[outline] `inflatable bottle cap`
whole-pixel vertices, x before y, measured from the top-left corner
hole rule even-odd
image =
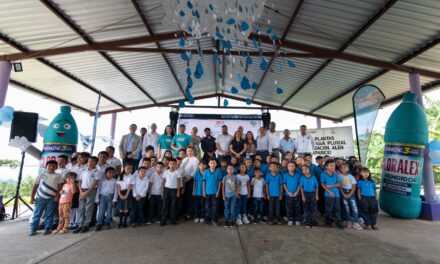
[[[61,106],[60,109],[61,112],[64,113],[71,113],[71,107],[69,106]]]
[[[416,102],[417,100],[417,94],[409,92],[408,92],[404,94],[403,97],[403,102]]]

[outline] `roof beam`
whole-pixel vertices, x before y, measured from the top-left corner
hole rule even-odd
[[[51,99],[60,103],[69,105],[75,108],[85,112],[91,115],[94,115],[94,112],[75,104],[55,96],[44,92],[25,84],[21,82],[10,79],[9,82],[14,85],[19,87],[19,88],[23,89],[32,93],[35,93],[49,99]]]
[[[422,92],[428,92],[440,86],[440,80],[437,80],[430,82],[423,85],[421,87]],[[382,108],[395,103],[399,101],[403,98],[403,94],[399,94],[399,95],[392,97],[382,102],[381,107]],[[342,117],[340,118],[344,120],[354,116],[353,113],[350,114]]]
[[[326,101],[322,104],[310,111],[310,113],[316,112],[318,110],[324,107],[338,99],[354,91],[361,86],[369,83],[390,71],[389,69],[383,69],[377,73],[358,83],[347,90],[340,93]],[[394,64],[401,65],[407,62],[439,44],[440,44],[440,36],[431,41],[425,45],[415,50],[401,59]],[[440,79],[439,77],[434,79]],[[416,68],[411,68],[414,69]]]
[[[58,66],[47,60],[43,58],[37,58],[36,60],[47,66],[52,69],[75,82],[97,94],[101,94],[101,91],[100,91],[89,84],[70,73]],[[10,38],[6,36],[0,32],[0,40],[1,40],[16,49],[24,53],[30,52],[30,50],[21,44],[11,38]],[[125,106],[109,96],[104,93],[102,93],[102,96],[113,103],[124,109],[127,107]]]
[[[88,44],[94,44],[93,40],[77,25],[61,13],[61,11],[49,0],[40,0],[45,6],[65,24]],[[115,61],[107,54],[101,51],[97,52],[114,67],[126,78],[135,86],[146,96],[153,102],[156,103],[156,100],[138,83],[134,79]]]
[[[149,25],[144,15],[143,14],[141,9],[136,1],[137,0],[133,0],[131,1],[136,11],[144,26],[150,35],[153,36],[155,35],[153,31]],[[187,98],[186,94],[183,89],[182,85],[179,80],[168,59],[164,53],[161,53],[162,56],[169,69],[175,80],[180,90],[181,91],[185,98]],[[161,47],[159,42],[155,42],[157,48],[161,50]]]
[[[338,52],[342,52],[346,49],[353,43],[372,25],[394,5],[398,0],[389,0],[382,8],[357,31],[348,41],[344,43],[341,48],[338,49]],[[323,70],[333,61],[333,58],[327,60],[308,78],[282,103],[282,107],[288,102],[299,92],[319,74]]]
[[[295,50],[299,50],[313,53],[317,55],[332,57],[338,59],[380,68],[397,71],[408,73],[412,72],[416,72],[423,76],[438,79],[440,79],[440,72],[433,71],[414,67],[405,66],[398,63],[390,62],[347,53],[340,53],[336,50],[329,49],[311,45],[293,41],[285,40],[282,42],[278,42],[279,46]],[[264,43],[273,44],[273,43],[269,36],[258,35],[254,33],[251,33],[250,38],[260,39]]]
[[[192,49],[193,50],[169,48],[152,48],[130,47],[122,47],[109,45],[104,42],[100,43],[96,43],[89,45],[89,44],[74,46],[32,51],[9,54],[6,54],[0,57],[0,61],[21,61],[29,59],[34,59],[52,56],[69,54],[90,51],[105,51],[128,52],[151,53],[174,54],[180,54],[187,51],[193,54],[199,54],[198,50]],[[328,58],[328,57],[318,54],[298,52],[283,53],[283,56],[288,57],[315,58]],[[222,56],[226,54],[236,55],[239,56],[243,54],[239,51],[231,51],[226,53],[223,51],[216,52],[212,50],[202,50],[203,54],[212,55],[215,53]],[[250,51],[246,52],[251,56],[274,56],[277,52],[262,52]]]
[[[300,10],[304,2],[304,0],[299,0],[291,17],[286,27],[280,40],[283,41],[286,37],[295,19],[299,13]],[[271,58],[258,84],[258,87],[256,88],[252,97],[252,101],[255,98],[266,76],[274,61],[276,57],[276,52]],[[277,52],[279,48],[280,47],[277,47]]]

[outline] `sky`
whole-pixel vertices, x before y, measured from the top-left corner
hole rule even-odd
[[[54,101],[43,98],[16,88],[10,84],[7,94],[5,105],[11,106],[17,111],[35,112],[39,114],[40,118],[45,118],[47,121],[40,121],[44,124],[48,125],[54,116],[59,113],[60,104]],[[157,107],[134,111],[118,113],[115,137],[118,141],[124,134],[128,133],[128,128],[131,123],[136,123],[139,127],[148,127],[154,122],[157,124],[159,133],[163,133],[163,129],[169,122],[169,113],[171,109],[168,107]],[[299,129],[300,125],[304,124],[309,128],[316,128],[316,118],[279,110],[270,110],[272,121],[276,122],[277,126],[277,130],[289,129],[290,130]],[[0,159],[11,159],[20,160],[21,155],[19,150],[8,146],[10,128],[4,125],[0,127]],[[260,110],[215,109],[205,109],[185,108],[180,110],[180,113],[201,113],[224,114],[237,114],[237,110],[241,114],[261,114]],[[77,123],[80,132],[84,135],[91,135],[93,128],[93,117],[83,112],[74,110],[72,113]],[[374,130],[383,131],[389,117],[392,112],[398,105],[394,104],[379,111]],[[103,115],[98,120],[97,133],[97,137],[110,137],[111,115]],[[25,160],[23,176],[32,175],[36,175],[38,168],[38,160],[28,155]],[[17,179],[18,169],[0,168],[0,180]],[[340,123],[336,123],[326,120],[321,120],[322,127],[352,126],[354,132],[354,122],[352,118]],[[213,98],[196,101],[195,105],[217,105],[217,99]],[[95,146],[95,153],[100,150],[104,149],[108,144],[101,139],[103,138],[97,138]],[[426,94],[433,99],[440,100],[440,89]],[[245,103],[228,99],[230,106],[246,106]],[[40,149],[42,148],[42,138],[38,137],[37,142],[33,144]],[[83,150],[80,142],[78,145],[78,152]]]

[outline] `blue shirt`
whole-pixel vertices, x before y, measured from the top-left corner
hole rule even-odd
[[[284,176],[283,180],[283,184],[285,184],[288,190],[292,193],[296,192],[299,186],[300,182],[300,178],[301,176],[297,173],[296,173],[293,175],[291,175],[287,172],[285,172],[283,176]],[[287,192],[285,192],[286,197],[287,196]]]
[[[357,188],[361,189],[360,190],[361,196],[363,196],[374,197],[375,195],[376,184],[374,181],[368,180],[359,180],[357,183]]]
[[[173,139],[171,135],[163,134],[161,135],[160,135],[158,143],[160,146],[161,150],[171,150],[171,145],[172,139]]]
[[[195,184],[194,193],[195,196],[202,196],[203,194],[203,176],[201,172],[200,174],[200,170],[197,170],[194,176],[194,180]]]
[[[203,180],[204,182],[205,180],[205,191],[206,195],[214,195],[219,191],[218,188],[218,184],[222,179],[224,177],[222,177],[220,169],[215,169],[214,172],[211,172],[209,168],[204,171]]]
[[[174,136],[171,143],[175,145],[175,147],[180,148],[185,148],[187,147],[193,142],[191,136],[190,136],[187,134],[178,134]],[[173,154],[178,155],[179,150],[175,150]]]
[[[312,175],[313,175],[317,178],[316,179],[320,181],[320,178],[323,173],[324,173],[325,169],[324,165],[323,167],[322,167],[318,165],[318,166],[315,165],[313,173],[312,171],[310,171]]]
[[[222,178],[228,174],[226,169],[224,170],[220,168],[218,169],[220,169]]]
[[[302,176],[300,180],[300,186],[303,188],[304,192],[315,192],[317,187],[319,187],[318,182],[315,176],[312,176],[308,178],[306,176]]]
[[[293,139],[289,137],[289,138],[287,141],[284,137],[280,140],[279,144],[280,148],[284,153],[290,151],[292,154],[295,149],[295,143]]]
[[[280,187],[282,183],[282,180],[280,174],[277,173],[274,177],[271,173],[267,173],[265,181],[266,181],[266,185],[268,185],[268,190],[270,198],[271,197],[276,197],[280,196]]]
[[[251,181],[254,176],[254,168],[252,165],[251,167],[248,171],[247,169],[245,173],[246,174],[249,176],[250,180]]]
[[[304,176],[304,173],[302,171],[302,167],[298,166],[296,166],[295,171],[295,172],[301,176]]]
[[[325,172],[321,174],[321,183],[325,184],[326,185],[333,185],[339,182],[339,178],[337,174],[335,173],[331,174],[333,175],[328,175],[327,172]],[[339,193],[339,189],[338,187],[334,187],[329,189],[334,193],[334,197],[338,198],[340,197]],[[325,197],[330,197],[330,195],[328,191],[325,191]]]
[[[269,169],[268,171],[269,167],[268,164],[264,163],[261,163],[260,169],[261,171],[263,176],[265,176],[268,172],[269,174]]]

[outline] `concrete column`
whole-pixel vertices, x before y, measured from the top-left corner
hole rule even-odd
[[[321,127],[321,118],[317,117],[316,120],[316,124],[318,129],[322,128]]]
[[[5,101],[7,93],[10,76],[11,73],[12,63],[8,61],[0,61],[0,108],[4,106]]]
[[[113,141],[112,144],[114,147],[115,143],[114,141],[115,137],[116,121],[117,117],[117,113],[112,113],[111,128],[111,134],[110,136]]]
[[[426,145],[424,154],[423,175],[423,183],[425,196],[425,200],[430,203],[434,202],[435,190],[435,185],[432,168],[432,163],[431,159],[429,155],[429,145]],[[424,109],[423,98],[422,90],[421,90],[419,74],[414,72],[409,74],[410,91],[418,95],[417,101],[420,106]]]

